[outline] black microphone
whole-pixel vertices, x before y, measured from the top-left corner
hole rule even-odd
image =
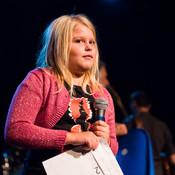
[[[107,101],[103,98],[99,98],[95,99],[95,100],[93,104],[95,111],[96,121],[100,120],[105,121],[104,118],[105,111],[108,105]]]

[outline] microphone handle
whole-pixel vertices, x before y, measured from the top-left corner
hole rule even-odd
[[[95,114],[96,118],[96,121],[100,120],[105,121],[104,117],[105,111],[104,109],[97,109],[96,111],[95,109],[96,116]]]

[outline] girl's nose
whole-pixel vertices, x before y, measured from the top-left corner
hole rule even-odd
[[[92,49],[92,44],[88,43],[86,43],[85,48],[86,51],[91,51]]]

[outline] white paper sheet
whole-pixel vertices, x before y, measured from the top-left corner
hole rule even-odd
[[[102,170],[105,175],[123,175],[123,173],[119,165],[108,144],[104,138],[100,138],[100,143],[98,147],[95,151],[91,151],[94,157],[94,158],[98,163]]]
[[[43,162],[43,165],[46,171],[47,175],[98,175],[123,175],[123,174],[112,152],[105,139],[101,137],[99,147],[94,151],[90,151],[88,152],[82,151],[81,147],[78,147],[72,150],[70,150],[59,155],[49,159]]]

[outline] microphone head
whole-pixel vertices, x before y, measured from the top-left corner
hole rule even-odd
[[[95,99],[95,100],[93,104],[95,110],[100,110],[98,109],[102,110],[106,110],[106,109],[108,105],[107,101],[103,98],[99,98]]]

